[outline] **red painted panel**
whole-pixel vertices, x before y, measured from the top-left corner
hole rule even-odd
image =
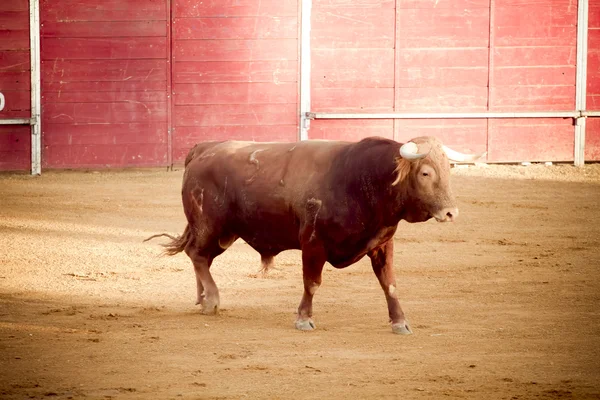
[[[400,142],[405,142],[413,138],[420,136],[434,136],[438,138],[446,145],[457,151],[473,154],[487,152],[487,120],[481,119],[467,119],[463,120],[455,119],[440,119],[424,120],[400,120],[396,121],[396,139]],[[485,161],[484,157],[481,161]]]
[[[561,86],[571,86],[575,85],[576,73],[576,66],[559,66],[555,67],[549,66],[543,66],[541,67],[509,67],[495,68],[493,71],[493,81],[496,86],[521,85]],[[551,99],[547,100],[552,103]]]
[[[114,60],[70,60],[57,59],[50,61],[42,61],[42,83],[45,90],[48,83],[61,82],[67,83],[85,81],[93,82],[104,81],[141,82],[147,83],[151,81],[166,81],[167,71],[167,65],[165,60],[159,59],[136,59]]]
[[[106,124],[62,124],[50,123],[42,125],[42,138],[44,146],[88,145],[100,144],[105,145],[116,145],[142,143],[166,143],[167,139],[167,131],[166,122],[152,122],[148,123],[117,123],[108,125]]]
[[[30,55],[29,50],[25,51],[0,51],[0,72],[13,71],[26,71],[30,70]]]
[[[176,61],[258,61],[281,60],[296,60],[298,56],[298,47],[296,39],[263,39],[261,40],[195,40],[175,41],[173,52]]]
[[[588,118],[586,124],[586,132],[585,155],[585,161],[600,161],[600,118]]]
[[[13,71],[5,72],[0,69],[0,90],[4,91],[17,90],[23,90],[30,91],[30,71]]]
[[[6,90],[1,90],[5,98],[5,105],[4,109],[0,113],[0,118],[5,118],[6,114],[14,111],[18,111],[23,110],[28,112],[31,108],[31,103],[30,92],[25,90],[10,91]]]
[[[486,111],[487,107],[487,93],[488,91],[486,87],[476,87],[465,87],[397,88],[396,93],[396,111],[428,112]]]
[[[358,48],[394,48],[395,14],[388,9],[380,8],[337,8],[323,12],[314,12],[311,29],[311,48],[339,48],[343,47]]]
[[[588,1],[588,29],[600,29],[600,3],[596,1]]]
[[[576,46],[554,47],[494,47],[493,60],[495,67],[520,66],[574,66],[576,63]]]
[[[473,9],[482,8],[489,9],[489,0],[397,0],[397,8],[400,9],[441,9],[455,8],[464,9]]]
[[[0,30],[0,51],[5,50],[29,50],[29,30]]]
[[[209,105],[187,106],[176,106],[174,109],[174,122],[175,126],[214,126],[237,125],[277,125],[298,124],[298,115],[297,105],[292,104],[263,105],[249,104],[243,105]]]
[[[0,170],[26,170],[30,168],[31,164],[31,160],[30,139],[31,135],[29,126],[14,126],[2,125],[0,128]]]
[[[348,111],[392,112],[394,105],[394,88],[320,88],[314,90],[311,94],[311,109],[322,112],[327,111],[335,111],[339,112]]]
[[[49,37],[68,38],[83,37],[121,37],[166,36],[166,25],[165,21],[156,20],[154,21],[104,21],[100,22],[86,21],[48,21],[42,24],[41,28],[41,36],[46,38]]]
[[[395,6],[395,0],[313,0],[313,8],[317,10],[317,13],[319,8],[327,8],[350,7],[378,8],[382,8],[393,9]]]
[[[55,146],[45,146],[43,150],[43,167],[62,168],[116,167],[141,166],[151,166],[164,165],[166,162],[166,148],[165,144],[144,143],[137,143],[133,144],[126,144],[118,146],[119,151],[115,151],[116,147],[112,144],[106,145],[77,145]]]
[[[24,11],[28,11],[28,0],[13,0],[9,1],[5,1],[0,3],[0,12],[9,12]]]
[[[206,62],[193,61],[177,62],[173,64],[173,83],[214,83],[237,82],[297,82],[298,76],[298,62],[294,60],[280,60],[276,61],[246,61]]]
[[[42,89],[43,93],[56,92],[97,92],[99,97],[101,96],[103,92],[121,92],[144,91],[164,91],[166,84],[165,80],[158,81],[154,80],[152,81],[117,81],[113,82],[109,81],[93,81],[67,82],[57,81],[46,83],[42,82]]]
[[[96,0],[40,0],[40,16],[42,24],[48,21],[115,21],[166,20],[166,0],[104,0],[100,1]]]
[[[565,119],[525,119],[503,120],[490,120],[488,138],[489,148],[488,160],[498,162],[543,161],[573,161],[574,149],[574,129],[571,118]]]
[[[575,106],[575,86],[506,86],[500,87],[492,88],[490,95],[490,111],[544,111],[567,110],[573,110]]]
[[[28,31],[29,23],[29,15],[28,11],[0,11],[0,30],[5,30],[9,31],[18,30],[23,30]]]
[[[437,9],[418,8],[416,9],[403,9],[398,12],[397,21],[397,47],[402,48],[433,47],[487,47],[489,42],[489,8],[443,8]]]
[[[523,3],[518,5],[504,4],[495,8],[494,40],[496,46],[511,46],[515,45],[524,46],[576,46],[576,38],[577,7],[575,2],[565,1],[546,2],[542,0],[536,4],[529,1],[514,3]],[[530,19],[534,14],[535,20]]]
[[[174,100],[176,105],[205,104],[272,104],[297,103],[297,85],[294,81],[289,83],[247,83],[191,84],[174,84]]]
[[[157,102],[166,103],[167,99],[166,91],[162,91],[139,91],[117,92],[104,92],[100,93],[91,91],[79,92],[64,91],[52,92],[44,92],[43,96],[45,103],[113,103],[120,102],[146,104],[153,102]]]
[[[146,59],[166,59],[166,37],[112,38],[44,38],[43,50],[41,54],[42,60],[48,60],[53,61],[58,58],[63,59],[133,59],[139,58]]]
[[[107,124],[114,123],[137,122],[166,121],[166,103],[147,103],[127,102],[125,103],[44,103],[43,108],[43,124],[48,123],[103,123]]]
[[[366,137],[377,136],[389,138],[393,138],[393,120],[315,120],[311,122],[311,127],[309,131],[309,135],[310,139],[324,139],[331,140],[358,141]]]
[[[340,88],[355,87],[394,87],[394,49],[355,49],[341,48],[339,49],[313,49],[311,61],[312,65],[312,87]]]
[[[591,110],[600,110],[600,28],[596,28],[588,30],[588,55],[587,78],[587,91],[588,97],[587,108]],[[599,10],[597,19],[600,19],[600,12]],[[600,20],[596,23],[600,26]],[[600,6],[597,8],[600,10]]]
[[[178,20],[174,26],[174,39],[178,40],[187,39],[264,39],[275,38],[296,39],[298,35],[298,20],[297,16],[281,17],[262,16],[262,17],[209,18],[183,18]]]
[[[181,17],[185,18],[196,17],[233,17],[240,16],[244,17],[263,16],[296,16],[298,12],[298,0],[204,0],[200,2],[196,0],[177,0],[174,10],[174,14],[177,18]]]

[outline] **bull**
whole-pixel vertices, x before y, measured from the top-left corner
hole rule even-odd
[[[170,255],[185,251],[193,263],[197,287],[197,302],[205,314],[216,314],[220,306],[219,292],[209,270],[214,260],[240,237],[260,254],[263,270],[269,270],[277,253],[290,249],[301,249],[304,291],[297,311],[295,327],[300,330],[314,330],[313,298],[322,281],[322,271],[326,261],[336,268],[345,268],[367,255],[386,298],[392,331],[398,334],[412,333],[399,302],[393,264],[394,234],[401,219],[411,223],[423,222],[433,218],[440,222],[454,221],[459,214],[450,186],[450,160],[462,162],[473,161],[482,156],[461,154],[450,149],[434,137],[419,137],[403,144],[388,139],[372,137],[353,143],[337,141],[307,141],[296,143],[271,143],[228,141],[203,142],[193,147],[186,157],[182,188],[182,199],[187,225],[182,235],[165,245],[165,252]]]

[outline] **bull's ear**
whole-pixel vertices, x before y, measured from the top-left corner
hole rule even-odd
[[[427,156],[431,150],[430,147],[427,152],[419,153],[419,149],[416,143],[409,141],[401,146],[399,151],[402,158],[406,160],[414,160],[421,159]]]
[[[396,178],[392,184],[392,186],[394,186],[401,182],[405,180],[409,173],[411,168],[411,161],[406,160],[401,158],[399,158],[395,161],[397,162],[397,166],[393,173],[397,174]]]

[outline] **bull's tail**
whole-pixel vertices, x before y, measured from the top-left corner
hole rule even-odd
[[[182,235],[175,237],[171,235],[165,233],[153,235],[145,239],[144,242],[145,242],[158,237],[167,237],[171,239],[171,243],[163,244],[164,250],[164,254],[171,256],[175,255],[185,250],[188,243],[191,238],[191,232],[188,224],[185,229]]]

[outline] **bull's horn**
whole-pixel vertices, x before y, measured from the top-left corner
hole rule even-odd
[[[429,154],[429,150],[425,153],[418,153],[418,146],[413,142],[407,142],[401,146],[400,150],[400,154],[403,159],[412,160],[420,159],[425,157]]]
[[[486,152],[478,154],[466,154],[455,151],[444,145],[441,145],[444,151],[450,160],[458,162],[472,162],[477,160],[484,156],[485,156]]]

